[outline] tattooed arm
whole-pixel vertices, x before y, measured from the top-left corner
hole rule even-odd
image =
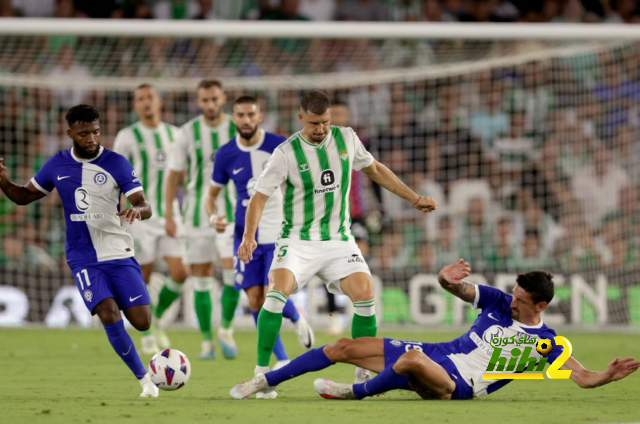
[[[476,292],[476,285],[462,280],[465,277],[469,275],[471,270],[469,264],[460,258],[457,262],[450,264],[442,268],[438,275],[438,280],[441,286],[447,291],[466,302],[471,303],[475,302]]]

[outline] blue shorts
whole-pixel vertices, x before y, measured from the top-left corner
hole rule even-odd
[[[409,341],[405,341],[396,339],[384,338],[385,367],[392,366],[396,363],[400,356],[412,349],[420,350],[432,360],[442,366],[456,384],[456,388],[452,394],[451,400],[458,400],[471,399],[473,396],[473,389],[465,382],[454,363],[448,358],[437,343],[428,343]],[[405,390],[413,390],[408,384]]]
[[[234,258],[235,266],[235,290],[246,289],[255,286],[268,286],[268,276],[275,250],[275,244],[259,244],[253,253],[253,258],[250,262],[245,264],[236,257]],[[235,238],[234,243],[234,252],[237,252],[241,239]]]
[[[133,306],[150,304],[150,298],[142,274],[140,266],[134,257],[101,262],[69,264],[77,287],[89,311],[94,315],[93,311],[96,305],[106,298],[114,298],[120,310]]]

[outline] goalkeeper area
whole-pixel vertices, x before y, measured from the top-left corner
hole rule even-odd
[[[321,398],[313,389],[313,380],[320,377],[346,382],[353,381],[353,366],[338,364],[321,372],[307,374],[280,385],[277,400],[232,400],[228,389],[252,368],[256,337],[255,331],[238,332],[236,338],[241,354],[234,362],[197,361],[197,349],[183,350],[192,359],[193,375],[185,387],[175,392],[161,392],[159,399],[137,400],[138,386],[125,384],[131,377],[110,350],[105,348],[104,336],[98,331],[84,330],[0,329],[4,357],[12,363],[4,375],[10,383],[2,394],[3,418],[6,422],[59,423],[130,423],[221,422],[246,423],[257,422],[291,424],[303,422],[311,424],[358,422],[384,424],[405,420],[440,423],[490,424],[515,421],[524,424],[635,422],[640,415],[640,406],[634,401],[640,397],[640,388],[634,376],[594,390],[583,390],[570,380],[516,381],[496,393],[470,401],[425,401],[413,392],[396,391],[362,401],[331,401]],[[607,333],[561,333],[570,340],[577,358],[588,368],[598,369],[613,359],[611,352],[639,352],[640,339],[625,334]],[[436,342],[457,337],[459,332],[418,332],[382,331],[381,336]],[[181,331],[170,334],[176,346],[197,346],[198,336],[196,332]],[[302,354],[294,333],[285,332],[282,339],[293,355]],[[317,345],[328,343],[336,339],[321,336]]]

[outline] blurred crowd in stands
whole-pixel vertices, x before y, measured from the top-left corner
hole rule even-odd
[[[353,126],[373,154],[419,192],[436,198],[441,207],[425,219],[391,194],[373,188],[365,177],[355,188],[356,217],[370,232],[369,263],[376,272],[432,272],[462,255],[479,271],[519,271],[541,268],[564,271],[592,269],[622,270],[640,266],[640,141],[640,43],[625,43],[569,55],[550,55],[508,66],[486,66],[447,77],[414,77],[403,82],[369,85],[365,82],[341,89],[324,88],[344,112],[340,122]],[[533,43],[481,43],[338,40],[272,42],[268,40],[145,40],[89,39],[59,36],[27,38],[0,51],[0,75],[33,75],[54,81],[60,78],[125,77],[160,78],[288,75],[303,72],[372,72],[384,68],[402,69],[532,50],[543,52],[546,46]],[[635,22],[639,15],[635,0],[552,1],[448,1],[316,0],[248,1],[195,0],[145,1],[0,0],[3,16],[136,17],[211,19],[314,19],[426,21]],[[0,83],[0,150],[16,181],[27,182],[51,153],[70,146],[63,117],[67,108],[84,101],[101,110],[102,143],[109,148],[118,130],[136,121],[129,90],[111,89],[17,87]],[[64,263],[64,216],[56,195],[25,208],[16,206],[0,195],[0,266],[30,266],[54,268]],[[259,96],[265,115],[264,129],[288,136],[300,129],[296,116],[301,91],[286,89],[252,91]],[[194,89],[163,90],[164,120],[179,126],[198,113]],[[247,92],[234,88],[227,93],[229,100]]]
[[[200,19],[213,20],[262,19],[267,20],[372,21],[485,22],[546,22],[569,23],[577,22],[640,23],[640,12],[636,0],[103,0],[97,1],[75,0],[0,0],[0,17],[114,18],[119,19]]]

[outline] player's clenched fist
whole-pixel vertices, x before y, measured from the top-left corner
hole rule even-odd
[[[416,209],[422,212],[427,213],[431,212],[437,209],[438,204],[434,198],[430,197],[424,197],[420,196],[419,198],[413,206]]]
[[[257,243],[255,239],[250,239],[243,237],[242,241],[238,249],[237,255],[240,260],[246,263],[253,259],[252,255],[257,246]]]

